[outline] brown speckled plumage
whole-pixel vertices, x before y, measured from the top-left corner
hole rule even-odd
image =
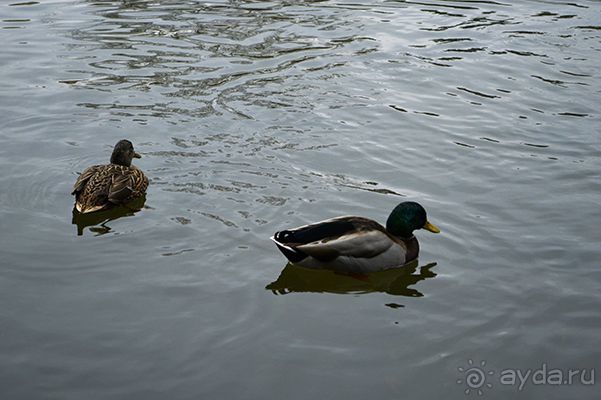
[[[131,165],[131,159],[141,157],[133,151],[133,146],[128,140],[122,140],[116,145],[111,158],[111,164],[90,166],[80,175],[73,187],[72,194],[76,196],[75,208],[82,213],[87,213],[107,209],[115,205],[124,204],[144,194],[148,186],[148,179],[140,169]]]

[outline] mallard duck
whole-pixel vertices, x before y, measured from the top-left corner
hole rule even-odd
[[[335,271],[362,274],[401,266],[417,258],[419,253],[419,244],[412,231],[419,229],[425,229],[434,233],[440,233],[439,229],[428,221],[425,209],[417,202],[402,202],[393,210],[387,220],[385,227],[370,219],[354,216],[343,216],[292,229],[276,232],[272,238],[279,249],[292,264],[315,269],[330,269]]]
[[[110,159],[110,164],[92,166],[83,171],[74,184],[72,194],[76,197],[75,208],[81,213],[89,213],[110,208],[116,205],[124,204],[140,196],[144,195],[148,185],[148,179],[141,170],[131,164],[134,158],[142,158],[134,149],[133,144],[128,140],[120,140],[115,146]]]

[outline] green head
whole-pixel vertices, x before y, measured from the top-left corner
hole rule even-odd
[[[408,238],[412,236],[414,230],[421,229],[425,229],[434,233],[438,233],[441,231],[435,226],[428,222],[425,209],[419,204],[415,202],[404,202],[396,206],[387,219],[386,226],[387,231],[396,236],[404,238]]]
[[[134,150],[133,144],[128,140],[120,140],[115,146],[110,161],[112,164],[116,164],[125,166],[130,167],[133,158],[141,158],[141,156],[137,153]]]

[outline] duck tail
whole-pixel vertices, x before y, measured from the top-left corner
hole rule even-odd
[[[75,204],[75,209],[81,214],[86,214],[106,209],[107,207],[104,205],[92,205],[81,203],[77,201]]]
[[[277,232],[270,238],[275,243],[278,248],[282,253],[289,261],[293,263],[297,263],[301,261],[307,257],[307,255],[299,250],[281,241],[287,236],[288,231],[283,231]]]

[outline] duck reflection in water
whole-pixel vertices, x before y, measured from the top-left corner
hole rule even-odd
[[[108,234],[111,230],[107,223],[122,217],[128,217],[132,216],[143,208],[147,197],[143,195],[123,205],[116,206],[110,209],[87,214],[83,214],[77,211],[75,207],[73,209],[72,216],[72,224],[77,225],[77,235],[79,236],[83,235],[83,232],[86,227],[92,227],[88,229],[97,235]]]
[[[285,266],[277,280],[266,286],[266,290],[270,290],[275,294],[286,294],[294,292],[310,292],[344,294],[356,294],[376,292],[383,292],[393,295],[412,297],[420,297],[424,295],[419,291],[409,287],[420,281],[435,277],[437,275],[431,270],[437,263],[431,263],[418,268],[418,261],[415,260],[401,267],[361,275],[335,272],[330,270],[320,270],[304,268],[290,263]]]

